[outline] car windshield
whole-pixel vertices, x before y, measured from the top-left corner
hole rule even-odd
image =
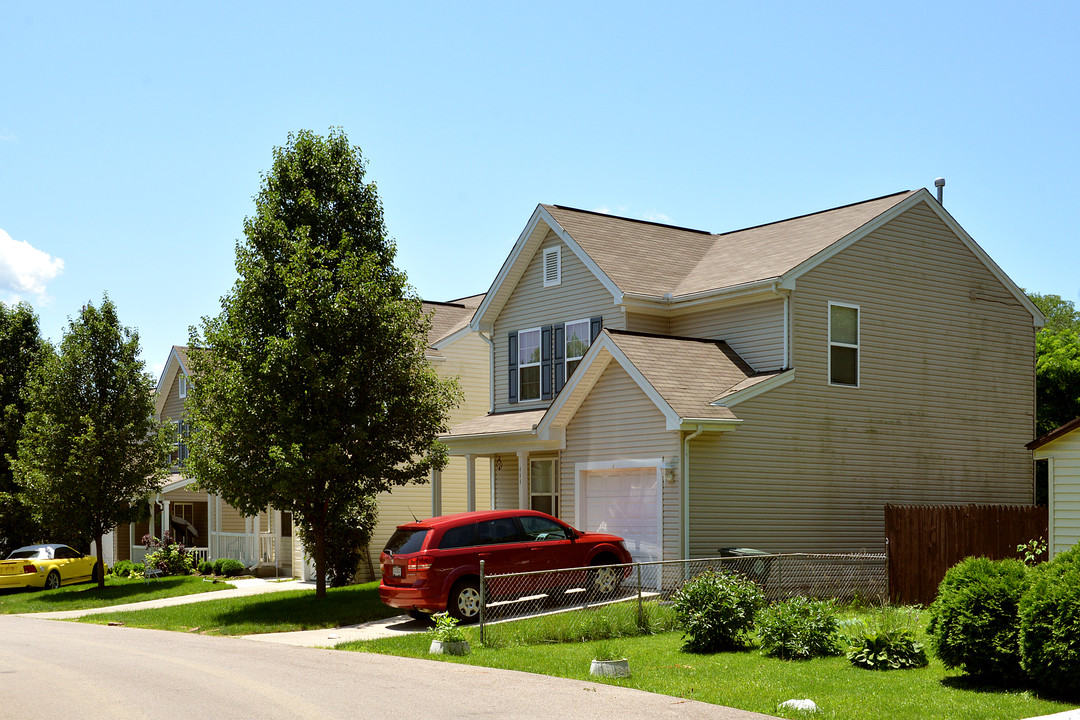
[[[394,532],[383,551],[392,554],[403,554],[417,552],[421,549],[429,531],[425,528],[416,529],[416,528],[409,529],[399,528]]]

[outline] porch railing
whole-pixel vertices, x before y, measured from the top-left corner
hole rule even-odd
[[[254,566],[258,559],[256,537],[245,533],[222,533],[211,533],[211,552],[214,559],[225,558],[232,558],[238,560],[248,567]]]

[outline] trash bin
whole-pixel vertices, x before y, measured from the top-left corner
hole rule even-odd
[[[775,555],[766,551],[751,548],[739,547],[719,548],[720,558],[734,558],[723,564],[724,569],[730,570],[750,579],[759,584],[764,590]]]

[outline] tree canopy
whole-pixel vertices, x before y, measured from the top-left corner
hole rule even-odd
[[[1028,293],[1030,299],[1047,318],[1046,324],[1036,337],[1036,435],[1043,435],[1080,416],[1080,315],[1073,302],[1052,294]]]
[[[28,409],[13,468],[27,504],[51,540],[81,547],[95,543],[99,565],[96,573],[100,588],[105,584],[102,565],[102,535],[121,523],[133,521],[145,506],[149,493],[156,489],[166,473],[169,430],[154,418],[153,382],[139,357],[138,335],[120,324],[114,305],[106,296],[99,309],[89,302],[65,332],[58,353],[48,353],[34,373],[27,392]]]
[[[255,215],[244,220],[244,239],[236,247],[237,282],[222,300],[222,314],[202,321],[201,332],[192,327],[189,354],[193,378],[187,405],[192,432],[188,466],[201,485],[249,515],[271,506],[291,513],[315,559],[318,597],[325,596],[327,534],[341,523],[357,525],[366,500],[397,485],[425,480],[432,468],[444,466],[447,452],[436,436],[446,428],[449,409],[458,397],[455,383],[440,380],[424,358],[428,325],[420,301],[393,262],[397,248],[387,234],[375,183],[365,181],[365,165],[360,149],[350,145],[344,131],[332,130],[326,138],[305,130],[289,135],[286,145],[274,149],[272,169],[263,175]]]
[[[35,366],[53,350],[41,337],[37,317],[30,306],[24,302],[11,307],[0,301],[0,558],[7,557],[10,551],[20,546],[32,543],[40,539],[40,530],[32,519],[30,511],[23,503],[20,497],[21,487],[16,483],[11,463],[17,455],[17,444],[27,411],[25,393]]]

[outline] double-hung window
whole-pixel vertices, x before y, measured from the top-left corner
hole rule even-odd
[[[565,323],[565,363],[566,367],[565,378],[569,379],[591,345],[590,328],[590,319],[586,319]]]
[[[521,401],[539,400],[541,396],[541,332],[540,328],[518,332],[519,352],[519,363],[518,367],[520,396]]]
[[[557,517],[559,512],[559,501],[558,484],[555,474],[556,463],[555,458],[550,459],[530,460],[530,508]]]
[[[829,302],[829,384],[859,387],[860,311],[858,306]]]

